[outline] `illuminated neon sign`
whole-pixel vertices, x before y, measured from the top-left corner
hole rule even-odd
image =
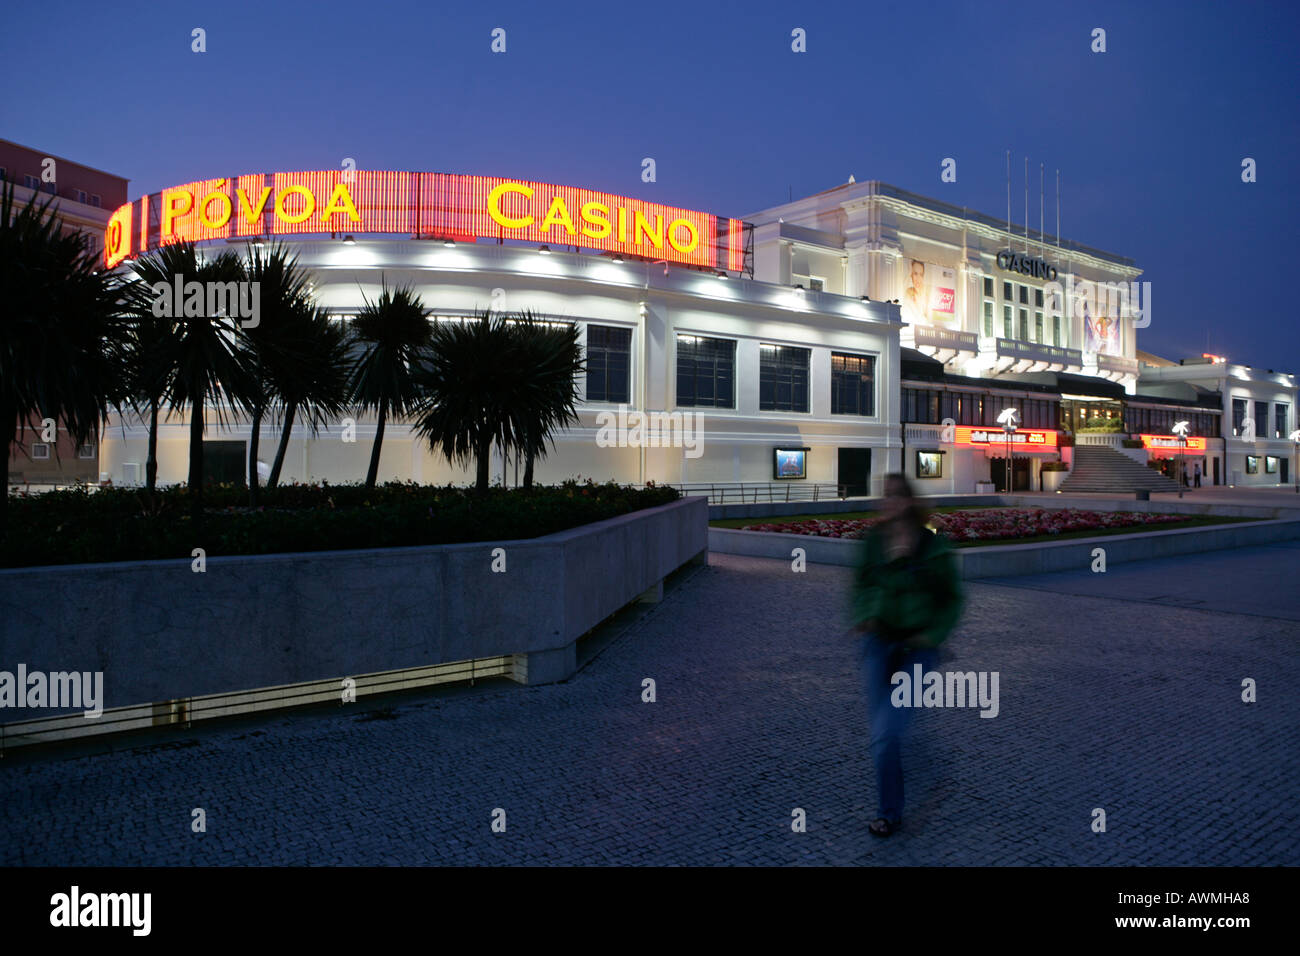
[[[1180,438],[1168,435],[1158,435],[1142,434],[1137,436],[1142,442],[1145,449],[1181,452],[1184,447],[1183,442]],[[1189,453],[1204,453],[1207,448],[1206,437],[1187,437],[1185,449]]]
[[[1000,428],[986,428],[963,426],[957,426],[955,430],[954,444],[979,447],[990,447],[1005,446],[1008,441],[1008,434]],[[1056,449],[1058,444],[1058,434],[1053,430],[1019,429],[1010,435],[1010,442],[1014,449]]]
[[[170,243],[326,233],[384,233],[466,240],[511,239],[603,250],[687,265],[741,271],[744,261],[742,221],[586,189],[491,177],[435,173],[339,170],[246,175],[188,183],[145,196],[115,210],[105,230],[105,260],[108,267]]]

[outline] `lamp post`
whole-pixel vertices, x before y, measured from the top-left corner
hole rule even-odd
[[[1295,488],[1297,494],[1300,494],[1300,428],[1291,433],[1289,437],[1292,441],[1296,452],[1292,460],[1292,467],[1296,477]]]
[[[997,420],[1002,426],[1006,435],[1007,449],[1007,494],[1013,493],[1013,447],[1012,442],[1018,419],[1017,408],[1009,407],[1002,410],[999,414]]]
[[[1178,482],[1179,498],[1183,498],[1183,491],[1185,480],[1185,457],[1187,442],[1188,421],[1177,421],[1171,429],[1175,436],[1179,438],[1181,445],[1179,460],[1179,477]]]

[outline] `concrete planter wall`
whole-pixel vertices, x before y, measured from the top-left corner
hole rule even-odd
[[[1046,492],[1056,492],[1069,473],[1068,471],[1056,471],[1044,470],[1041,472],[1042,490]]]
[[[232,557],[208,556],[205,573],[193,573],[189,559],[0,570],[0,670],[25,663],[29,671],[102,671],[106,708],[512,654],[529,684],[567,678],[576,668],[575,641],[632,600],[662,587],[663,578],[684,564],[707,556],[707,502],[702,498],[690,498],[537,539],[423,547]],[[504,549],[505,572],[492,571],[496,548]],[[0,722],[19,717],[18,712],[0,711]]]

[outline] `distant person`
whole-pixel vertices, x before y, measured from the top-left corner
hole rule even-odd
[[[853,610],[855,629],[865,635],[859,651],[869,708],[871,741],[870,746],[877,774],[878,813],[868,828],[873,835],[886,838],[901,826],[903,807],[901,739],[912,708],[892,706],[893,675],[901,671],[911,674],[913,666],[920,663],[923,673],[936,669],[939,645],[946,639],[962,613],[963,595],[949,541],[925,528],[925,517],[903,474],[888,474],[881,509],[884,520],[872,528],[865,537],[856,574]]]
[[[1199,463],[1194,464],[1194,488],[1201,488],[1201,467]]]

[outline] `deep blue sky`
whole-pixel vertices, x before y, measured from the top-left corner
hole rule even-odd
[[[1038,225],[1038,162],[1047,163],[1048,229],[1055,227],[1053,170],[1062,170],[1062,235],[1136,259],[1153,285],[1153,323],[1138,339],[1141,348],[1178,358],[1208,349],[1248,364],[1300,372],[1300,323],[1291,253],[1300,205],[1299,118],[1300,4],[1289,2],[1036,2],[656,3],[316,2],[39,3],[39,15],[6,15],[0,38],[0,136],[131,178],[131,197],[174,183],[242,172],[336,167],[348,155],[365,168],[492,174],[579,185],[735,216],[856,178],[879,179],[997,216],[1005,215],[1005,148],[1013,149],[1013,219],[1024,221],[1023,156],[1031,159],[1031,226]],[[1258,162],[1258,183],[1242,184],[1239,164],[1248,155]],[[490,53],[490,30],[507,29],[507,54]],[[657,159],[658,183],[640,182],[640,160]],[[207,53],[190,52],[190,30],[207,29]],[[940,182],[940,161],[957,158],[957,183]],[[1092,28],[1107,30],[1107,53],[1090,52]],[[792,54],[790,32],[807,30],[808,53]]]

